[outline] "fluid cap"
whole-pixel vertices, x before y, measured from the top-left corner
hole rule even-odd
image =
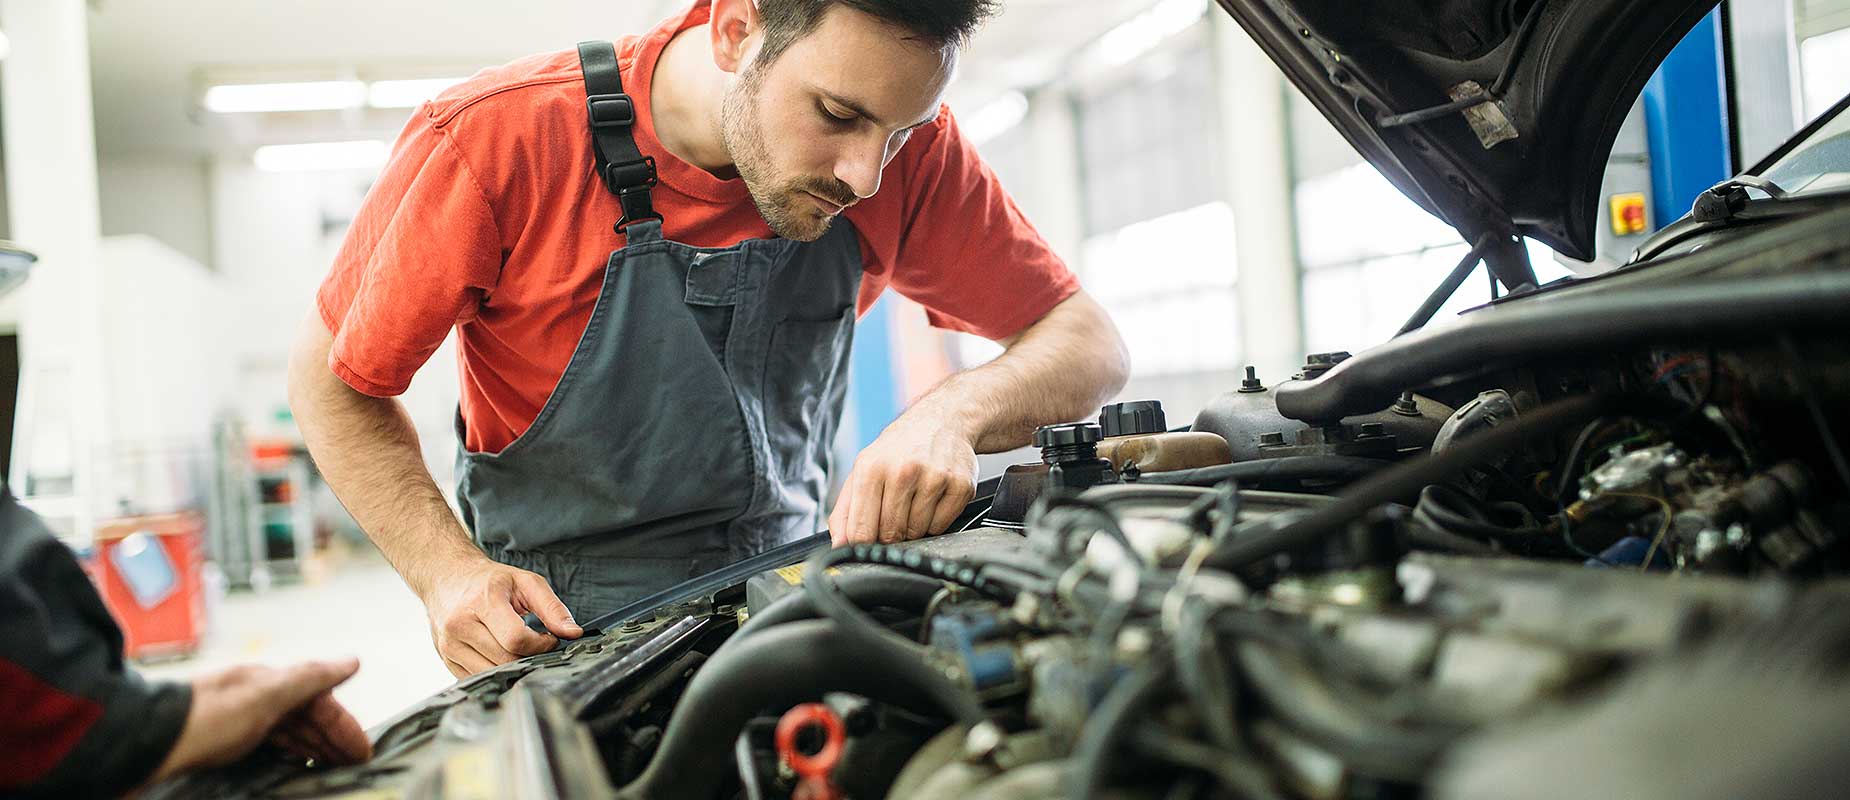
[[[1147,400],[1112,404],[1102,407],[1099,419],[1101,432],[1104,437],[1112,437],[1162,433],[1167,431],[1166,417],[1160,401]]]
[[[1034,445],[1044,450],[1056,448],[1070,448],[1099,442],[1101,435],[1101,429],[1099,425],[1087,422],[1044,426],[1036,430],[1033,437]]]

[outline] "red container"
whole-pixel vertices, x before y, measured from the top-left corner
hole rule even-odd
[[[203,555],[203,522],[197,514],[185,513],[120,518],[106,521],[96,530],[96,554],[90,572],[106,605],[124,632],[126,655],[132,659],[163,658],[190,655],[199,648],[206,627],[205,602],[202,577]],[[156,545],[160,552],[149,552]]]

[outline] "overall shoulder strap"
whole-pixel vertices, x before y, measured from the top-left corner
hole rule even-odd
[[[594,142],[598,173],[608,189],[619,198],[624,215],[614,226],[620,234],[628,224],[662,217],[652,208],[651,188],[658,182],[655,159],[642,155],[632,136],[637,117],[633,100],[623,89],[615,48],[610,42],[588,41],[577,45],[586,86],[588,119]]]

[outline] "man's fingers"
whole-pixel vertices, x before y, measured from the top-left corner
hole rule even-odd
[[[831,538],[831,546],[837,547],[847,544],[854,496],[857,486],[859,470],[851,469],[845,480],[828,521]]]
[[[975,494],[973,483],[954,483],[943,493],[927,529],[927,533],[933,535],[945,532],[963,511]]]
[[[331,764],[347,764],[363,762],[372,756],[372,745],[356,718],[329,693],[314,699],[304,715],[307,722],[319,736],[325,747],[325,755],[318,759]]]
[[[330,690],[344,682],[358,671],[359,659],[350,658],[340,661],[308,662],[274,672],[266,692],[270,706],[285,713],[300,707],[316,696]]]
[[[447,654],[439,653],[442,659],[445,667],[451,672],[453,676],[459,679],[467,677],[472,673],[467,669],[454,660]]]
[[[583,629],[573,618],[568,608],[556,595],[544,578],[534,573],[522,573],[515,575],[515,593],[516,607],[537,615],[550,631],[561,638],[575,639],[583,635]],[[525,625],[521,622],[521,629],[526,630]]]
[[[911,538],[907,528],[914,497],[919,488],[917,479],[908,479],[903,472],[893,474],[882,491],[880,516],[876,523],[876,533],[881,543],[897,543]]]
[[[486,612],[483,620],[495,640],[506,650],[514,655],[523,657],[549,651],[558,643],[555,637],[532,630],[521,616],[514,613],[512,606],[504,605],[490,608]]]
[[[945,500],[945,485],[940,478],[929,477],[921,481],[907,516],[905,530],[907,540],[917,539],[935,532],[933,525],[939,508]]]
[[[472,649],[494,666],[518,660],[519,656],[502,647],[493,632],[481,620],[471,620],[466,626],[462,626],[457,638],[458,642]]]
[[[303,737],[300,732],[292,728],[287,720],[269,733],[268,741],[294,755],[319,761],[322,757],[315,745]]]
[[[497,665],[465,640],[458,638],[452,638],[443,654],[447,662],[453,666],[452,672],[457,674],[457,678],[463,678],[492,668]]]
[[[877,526],[882,507],[883,480],[874,476],[864,475],[858,480],[847,538],[849,543],[869,543],[877,541]]]

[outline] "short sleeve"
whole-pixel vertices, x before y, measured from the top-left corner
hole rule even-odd
[[[374,396],[400,395],[456,323],[470,320],[499,277],[503,251],[489,201],[453,136],[423,112],[416,114],[401,135],[384,170],[366,197],[317,296],[318,309],[334,337],[328,367],[354,390]]]
[[[963,138],[947,106],[900,155],[913,163],[905,164],[905,220],[891,280],[894,289],[925,307],[933,326],[972,333],[994,340],[1017,334],[1080,289],[1077,278],[1022,213],[968,139]]]

